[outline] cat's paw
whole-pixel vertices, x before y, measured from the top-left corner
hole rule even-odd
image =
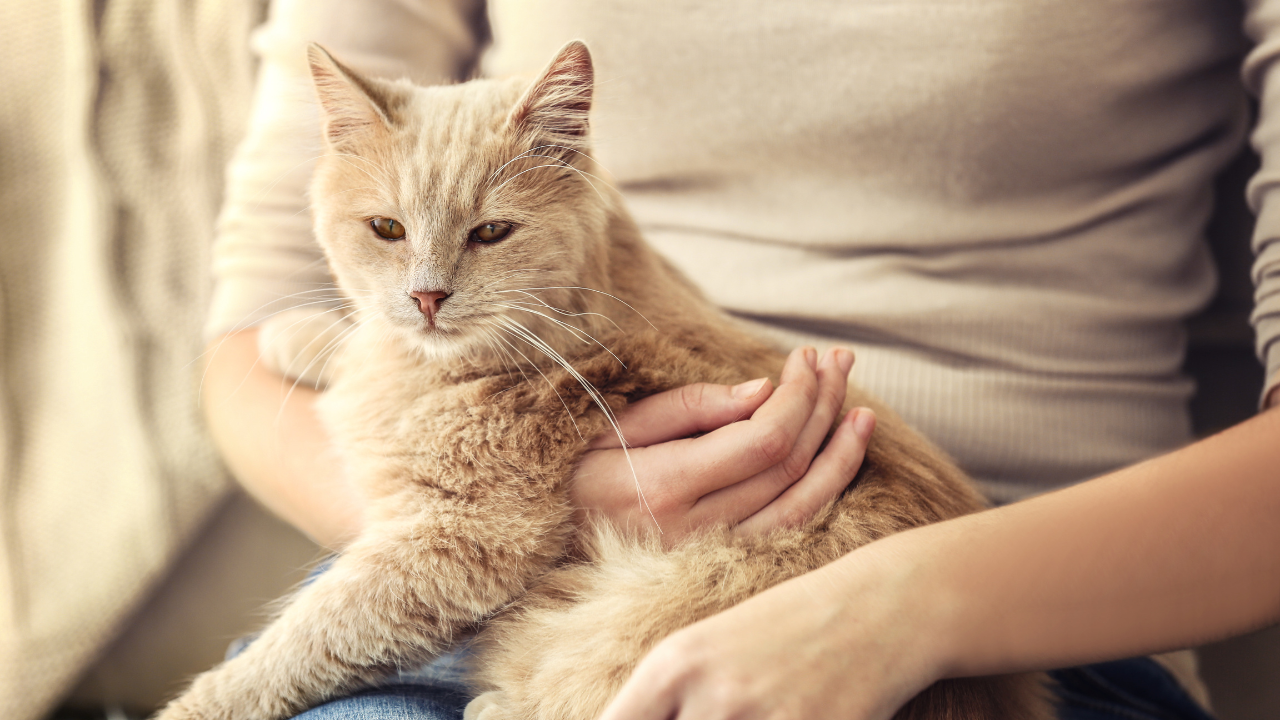
[[[189,703],[185,702],[183,697],[170,703],[155,715],[151,720],[214,720],[214,716],[207,713],[202,713]]]
[[[250,696],[238,694],[226,697],[219,697],[210,683],[199,684],[200,680],[211,674],[207,673],[197,680],[197,685],[164,707],[150,720],[283,720],[294,716],[299,712],[278,698],[270,696],[264,701],[256,701]]]
[[[512,716],[504,710],[505,694],[499,691],[490,691],[480,695],[468,703],[464,711],[463,720],[504,720]]]
[[[345,333],[352,325],[334,309],[312,308],[297,308],[276,314],[259,326],[258,347],[260,358],[271,369],[281,374],[320,389],[324,389],[332,379],[333,368],[332,357],[337,350]]]

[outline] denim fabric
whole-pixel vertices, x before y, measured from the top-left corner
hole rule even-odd
[[[401,670],[383,679],[379,684],[312,708],[297,716],[294,720],[459,720],[472,695],[467,691],[465,664],[469,649],[465,645],[418,668]],[[249,636],[233,641],[225,655],[228,660],[239,654],[252,643],[256,636]]]
[[[1213,716],[1200,707],[1161,665],[1144,657],[1052,671],[1057,696],[1059,720],[1214,720]],[[384,683],[311,709],[298,716],[295,720],[459,720],[470,697],[464,687],[460,662],[465,650],[442,657],[432,664],[388,678]]]
[[[389,684],[367,689],[313,708],[297,716],[295,720],[460,720],[470,697],[446,685],[418,684]]]
[[[1057,684],[1055,691],[1060,701],[1059,720],[1215,720],[1196,701],[1192,699],[1165,668],[1149,658],[1143,657],[1053,671],[1051,675]]]

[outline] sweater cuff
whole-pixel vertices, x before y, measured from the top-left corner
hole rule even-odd
[[[1251,318],[1256,334],[1256,351],[1267,369],[1259,407],[1265,407],[1264,403],[1269,392],[1280,383],[1280,187],[1273,185],[1256,197],[1259,212],[1253,243],[1255,258],[1252,275],[1255,286],[1255,305]]]

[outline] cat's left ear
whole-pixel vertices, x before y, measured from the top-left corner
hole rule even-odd
[[[576,149],[585,148],[588,131],[588,117],[592,101],[594,73],[591,57],[586,45],[581,40],[574,40],[565,45],[515,106],[509,118],[511,127],[538,144],[558,145]]]
[[[338,61],[317,43],[311,43],[308,48],[308,57],[315,89],[323,111],[322,116],[326,137],[332,145],[338,146],[390,127],[388,108],[390,100],[379,88]]]

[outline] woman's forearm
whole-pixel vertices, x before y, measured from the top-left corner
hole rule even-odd
[[[1016,504],[890,537],[834,564],[829,569],[854,581],[869,566],[897,566],[911,608],[901,615],[918,617],[920,631],[933,633],[931,665],[940,678],[1058,667],[1193,646],[1280,621],[1280,410],[1271,410],[1235,428],[1172,453],[1064,490]]]
[[[252,329],[226,335],[210,343],[202,390],[203,407],[213,437],[234,475],[250,494],[281,518],[305,532],[320,544],[337,550],[356,535],[361,527],[363,501],[343,476],[341,464],[328,443],[327,435],[313,408],[319,392],[285,378],[263,366],[258,360],[257,331]]]

